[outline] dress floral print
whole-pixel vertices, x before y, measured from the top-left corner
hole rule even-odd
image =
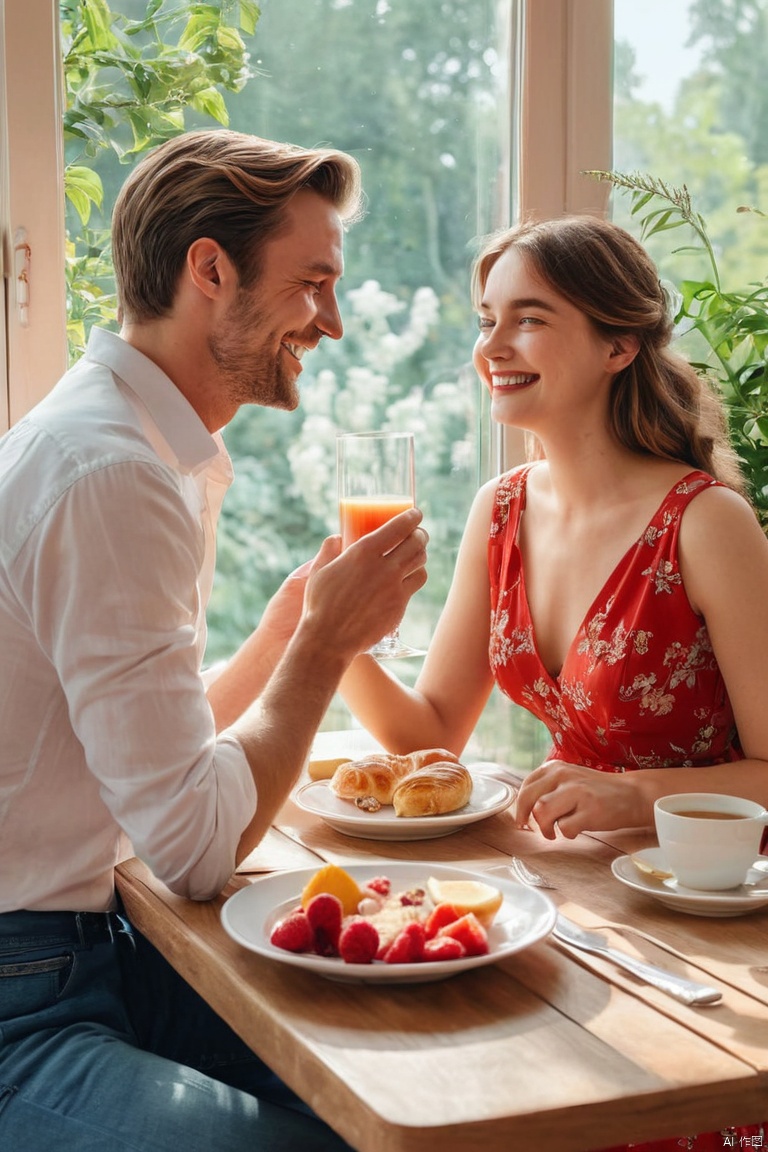
[[[692,471],[671,489],[638,541],[631,546],[608,579],[582,623],[557,678],[548,673],[539,656],[527,598],[518,535],[526,500],[527,481],[531,464],[507,473],[498,484],[488,548],[492,608],[489,654],[492,671],[501,690],[544,722],[553,737],[552,757],[604,771],[622,772],[635,769],[720,763],[740,757],[733,713],[703,620],[691,609],[682,581],[677,557],[681,514],[695,495],[718,482],[701,471]]]
[[[518,536],[526,501],[526,486],[531,464],[504,475],[498,485],[488,547],[491,600],[490,664],[497,682],[504,693],[537,716],[549,729],[553,742],[550,757],[608,772],[720,763],[741,757],[732,709],[703,619],[692,610],[682,583],[677,555],[681,515],[692,498],[718,481],[701,471],[692,471],[671,489],[639,540],[627,551],[592,604],[569,650],[559,675],[551,677],[540,658],[528,604]],[[724,1148],[763,1141],[767,1126],[755,1125],[603,1150],[609,1152],[723,1152]]]

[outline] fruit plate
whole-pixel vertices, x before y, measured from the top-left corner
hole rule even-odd
[[[360,885],[384,873],[391,879],[393,891],[424,885],[430,876],[443,880],[471,880],[491,883],[502,892],[503,902],[488,932],[489,950],[488,954],[455,960],[431,961],[408,964],[388,964],[378,960],[368,964],[347,964],[339,958],[329,958],[307,953],[292,953],[273,946],[269,939],[273,926],[298,904],[302,890],[318,869],[314,868],[275,873],[260,877],[230,897],[222,907],[221,916],[224,929],[237,943],[260,955],[287,965],[305,969],[331,980],[348,983],[376,983],[397,984],[420,983],[442,980],[473,968],[494,963],[526,948],[547,936],[555,923],[556,909],[549,897],[539,890],[528,888],[511,881],[449,866],[414,862],[404,863],[387,861],[372,865],[349,866],[345,868]]]
[[[359,838],[383,840],[410,840],[438,838],[449,834],[469,824],[485,819],[507,809],[515,795],[515,790],[509,782],[473,772],[473,788],[469,802],[457,811],[445,815],[410,818],[397,817],[391,805],[385,805],[375,813],[361,811],[352,801],[339,798],[331,789],[328,780],[317,781],[301,786],[293,798],[300,808],[319,817],[336,831]]]

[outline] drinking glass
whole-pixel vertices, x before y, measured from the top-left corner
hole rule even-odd
[[[337,439],[337,470],[340,523],[343,549],[395,516],[415,505],[415,462],[413,433],[404,432],[365,432],[340,434]],[[379,658],[390,658],[421,654],[420,650],[409,647],[400,640],[399,629],[385,635],[369,652]]]

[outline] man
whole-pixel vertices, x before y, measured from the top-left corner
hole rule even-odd
[[[341,275],[343,226],[359,212],[359,171],[351,157],[328,150],[306,150],[224,131],[191,133],[160,146],[137,166],[118,197],[113,220],[113,249],[122,334],[93,331],[85,356],[0,443],[0,720],[0,1146],[11,1151],[170,1150],[334,1148],[341,1144],[227,1029],[116,911],[113,867],[135,852],[176,892],[195,899],[211,898],[265,833],[295,781],[345,667],[398,621],[411,594],[425,583],[425,537],[414,509],[340,554],[339,538],[326,540],[310,569],[285,582],[253,635],[206,690],[201,664],[205,645],[204,613],[213,574],[216,518],[232,472],[219,432],[244,402],[295,409],[304,352],[343,333],[334,290]]]

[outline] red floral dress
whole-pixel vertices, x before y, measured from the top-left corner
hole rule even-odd
[[[551,757],[609,772],[719,763],[741,757],[732,708],[703,620],[692,610],[682,583],[677,555],[681,513],[698,492],[718,482],[702,472],[690,472],[669,492],[639,540],[626,552],[591,606],[567,654],[559,676],[552,678],[540,660],[528,605],[518,537],[530,465],[503,476],[497,490],[489,542],[491,601],[490,665],[501,690],[544,722],[553,737]]]
[[[550,676],[539,655],[527,598],[518,535],[526,500],[526,483],[532,464],[503,475],[497,489],[488,548],[491,600],[490,665],[501,691],[542,720],[554,740],[549,757],[609,772],[721,763],[741,757],[732,707],[703,620],[692,610],[682,583],[678,557],[679,528],[683,511],[699,492],[718,483],[702,471],[692,471],[671,489],[638,541],[630,547],[597,596],[580,627],[557,677]],[[764,1127],[758,1125],[628,1146],[636,1152],[718,1152],[762,1140]]]

